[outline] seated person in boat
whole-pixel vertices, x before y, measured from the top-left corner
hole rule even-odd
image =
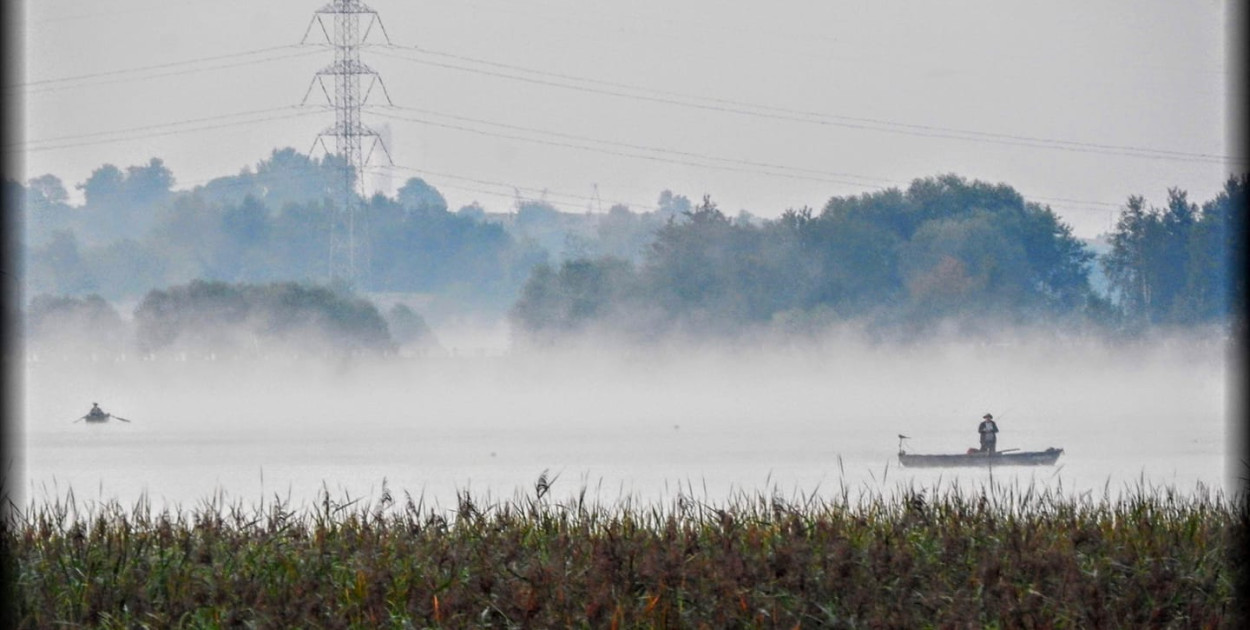
[[[996,435],[998,431],[998,427],[994,421],[992,414],[987,413],[983,416],[983,420],[978,427],[978,431],[980,438],[981,452],[994,454],[996,446]]]

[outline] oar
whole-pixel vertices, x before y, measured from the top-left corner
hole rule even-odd
[[[87,416],[85,415],[81,417],[72,422],[73,423],[75,423],[84,420]]]
[[[1021,450],[1018,448],[1010,448],[1012,449],[1007,449],[995,451],[996,454],[1004,453],[1009,452]]]
[[[131,421],[129,420],[116,415],[112,415],[109,417],[125,422],[130,423]]]

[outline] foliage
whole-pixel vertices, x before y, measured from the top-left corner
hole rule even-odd
[[[1069,499],[1047,490],[993,488],[969,494],[908,489],[892,496],[837,497],[745,495],[718,507],[680,496],[670,507],[623,504],[614,507],[587,503],[584,494],[562,503],[551,500],[543,477],[532,495],[486,505],[463,493],[452,511],[393,498],[386,486],[376,504],[321,498],[319,505],[299,512],[280,502],[247,509],[217,496],[194,510],[154,512],[145,500],[128,509],[115,503],[80,506],[71,498],[15,515],[3,528],[4,546],[11,550],[14,627],[324,627],[328,628],[429,627],[832,627],[1244,627],[1245,606],[1235,589],[1248,518],[1245,500],[1139,490],[1118,500]]]
[[[173,177],[159,159],[123,169],[104,164],[79,186],[87,198],[83,207],[70,206],[61,181],[51,174],[31,179],[25,187],[12,183],[28,218],[26,259],[30,292],[79,295],[95,292],[113,300],[137,297],[154,288],[200,279],[227,282],[317,281],[328,278],[332,228],[345,228],[341,206],[345,189],[355,179],[339,158],[313,159],[287,148],[234,176],[219,178],[186,192],[172,192]],[[473,304],[511,304],[531,266],[545,259],[543,251],[517,242],[504,228],[481,215],[449,213],[441,193],[415,177],[402,187],[396,200],[379,196],[366,202],[356,225],[361,238],[358,288],[371,291],[461,293]]]
[[[57,230],[52,233],[47,243],[29,253],[26,280],[39,292],[68,295],[80,295],[97,291],[99,284],[89,262],[84,260],[79,241],[74,232],[67,230]]]
[[[624,308],[630,301],[627,295],[637,282],[636,272],[629,262],[611,258],[594,260],[581,259],[563,262],[557,270],[544,263],[535,268],[511,313],[513,319],[532,335],[549,341],[565,334],[582,331],[590,324],[613,316],[612,310]]]
[[[518,243],[498,224],[478,221],[469,216],[447,212],[445,204],[408,206],[383,197],[375,197],[368,208],[367,230],[371,249],[366,280],[370,289],[403,292],[436,292],[469,285],[482,294],[504,294],[511,300],[529,268],[543,259],[543,254]]]
[[[136,336],[140,349],[146,352],[175,348],[221,352],[260,348],[286,343],[296,348],[315,349],[319,346],[335,352],[373,351],[386,352],[394,348],[386,322],[372,303],[324,288],[287,282],[266,285],[230,284],[197,280],[188,284],[149,292],[135,310]]]
[[[396,303],[386,312],[386,320],[392,337],[397,345],[411,347],[420,352],[426,352],[442,348],[440,343],[423,317],[406,304]]]
[[[420,178],[410,178],[397,192],[397,202],[407,210],[422,213],[442,213],[448,210],[447,202],[440,192]]]
[[[1222,324],[1242,318],[1245,289],[1242,261],[1247,174],[1230,178],[1218,197],[1199,205],[1174,188],[1164,208],[1148,207],[1141,197],[1129,197],[1101,263],[1110,299],[1089,285],[1094,255],[1048,207],[1027,201],[1009,185],[970,181],[952,174],[914,180],[910,186],[830,199],[821,210],[793,209],[765,222],[744,211],[731,219],[706,196],[698,203],[665,189],[651,212],[636,212],[617,204],[604,214],[560,212],[548,201],[519,199],[513,213],[490,213],[475,203],[450,213],[442,193],[420,178],[408,179],[394,198],[357,199],[356,290],[437,295],[452,303],[500,314],[509,307],[522,336],[585,330],[592,324],[654,336],[672,332],[732,334],[799,321],[849,322],[879,330],[929,331],[938,326],[974,331],[1011,323],[1138,329],[1144,326]],[[331,247],[341,248],[346,220],[341,208],[357,175],[338,157],[314,159],[287,148],[238,173],[183,192],[173,191],[174,177],[159,159],[123,168],[104,164],[80,185],[86,203],[72,207],[65,185],[52,174],[5,184],[5,194],[25,208],[24,272],[29,293],[133,299],[154,288],[203,280],[233,283],[314,282],[329,278]],[[612,284],[592,290],[583,286],[585,273]]]
[[[670,219],[657,233],[636,278],[620,274],[619,281],[638,285],[603,289],[598,293],[633,300],[627,308],[594,308],[594,317],[620,312],[635,313],[651,305],[667,314],[662,325],[694,332],[725,333],[762,326],[806,312],[834,313],[844,319],[865,318],[880,325],[901,324],[928,326],[951,319],[988,325],[1006,322],[1037,322],[1073,314],[1105,320],[1088,282],[1088,268],[1094,257],[1049,208],[1027,202],[1009,186],[967,181],[954,175],[915,180],[906,192],[894,189],[853,197],[831,199],[818,216],[809,209],[789,210],[776,220],[759,222],[747,218],[729,219],[707,196],[692,209]],[[556,329],[568,296],[580,291],[549,269],[535,274],[513,313],[523,332]],[[604,321],[609,328],[621,322]]]
[[[1110,239],[1111,250],[1102,262],[1118,302],[1129,318],[1148,324],[1194,324],[1244,318],[1245,278],[1241,264],[1244,260],[1244,237],[1248,174],[1229,178],[1219,196],[1199,208],[1179,189],[1170,189],[1168,203],[1164,208],[1148,207],[1141,196],[1131,196],[1122,211]]]
[[[112,239],[139,236],[148,230],[156,219],[160,206],[170,197],[175,178],[159,158],[152,158],[147,165],[127,167],[124,171],[108,163],[95,170],[87,180],[78,186],[84,193],[86,202],[82,211],[82,236],[87,242],[95,244],[104,243]]]
[[[129,342],[127,326],[115,308],[100,296],[90,295],[83,297],[44,295],[33,297],[26,312],[25,333],[27,342],[36,348],[62,341],[72,343],[80,350],[90,350],[122,347]]]

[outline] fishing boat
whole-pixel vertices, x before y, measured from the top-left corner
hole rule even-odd
[[[1064,452],[1062,448],[1050,447],[1043,451],[1018,451],[1014,449],[995,452],[984,452],[975,450],[962,454],[921,454],[907,453],[900,448],[898,455],[900,464],[905,467],[982,467],[1005,466],[1047,466],[1055,464],[1060,455]]]
[[[73,422],[85,421],[87,423],[104,423],[114,419],[127,423],[131,422],[130,420],[102,410],[97,403],[93,403],[92,409],[88,413]]]

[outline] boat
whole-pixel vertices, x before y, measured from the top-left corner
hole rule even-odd
[[[962,454],[921,454],[907,453],[901,447],[898,454],[900,463],[903,467],[982,467],[1005,466],[1045,466],[1054,465],[1064,449],[1051,447],[1043,451],[1001,451],[989,453],[975,450]]]
[[[74,422],[84,421],[88,423],[104,423],[114,419],[127,423],[131,422],[130,420],[102,410],[97,403],[93,403],[92,409],[85,415],[75,420]]]

